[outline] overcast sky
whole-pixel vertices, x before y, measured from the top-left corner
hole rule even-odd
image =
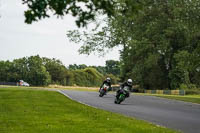
[[[110,59],[119,60],[119,53],[117,49],[113,50],[112,52],[108,54],[104,57],[99,58],[98,56],[93,55],[93,54],[89,56],[85,55],[79,55],[78,50],[80,45],[69,42],[66,35],[67,30],[72,30],[77,28],[74,22],[74,20],[71,16],[67,16],[63,19],[57,19],[55,16],[38,22],[34,22],[33,24],[29,25],[24,23],[24,11],[26,8],[26,6],[21,4],[23,2],[20,0],[0,0],[0,56],[0,60],[9,60],[11,61],[18,58],[25,57],[33,55],[39,55],[42,57],[55,58],[60,60],[67,66],[74,63],[78,64],[95,65],[105,65],[105,61]]]

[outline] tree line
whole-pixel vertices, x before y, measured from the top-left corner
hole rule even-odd
[[[191,1],[187,0],[178,0],[174,1],[166,0],[142,0],[138,1],[134,0],[116,0],[113,6],[114,14],[110,17],[104,18],[103,23],[107,25],[102,27],[97,25],[91,32],[83,31],[69,31],[67,34],[71,41],[82,43],[82,45],[79,51],[84,54],[89,54],[94,51],[101,52],[108,49],[120,46],[121,48],[122,46],[120,63],[121,65],[121,79],[123,80],[128,78],[132,78],[135,84],[139,84],[141,88],[150,89],[170,89],[187,88],[191,89],[200,87],[200,8],[200,4],[199,0],[195,0]],[[102,23],[100,20],[99,23]]]
[[[39,55],[35,56],[25,57],[18,59],[16,59],[11,62],[12,61],[0,61],[0,81],[3,82],[17,82],[22,79],[23,80],[34,86],[46,86],[50,84],[66,85],[70,86],[74,85],[81,86],[100,86],[103,81],[107,76],[111,77],[113,83],[117,83],[119,79],[119,63],[118,61],[110,60],[106,61],[106,66],[88,66],[84,64],[78,65],[76,64],[70,65],[67,67],[59,60],[54,58],[52,59],[44,57],[40,57]]]
[[[49,12],[62,17],[63,15],[71,14],[77,19],[76,23],[78,27],[84,27],[93,20],[98,25],[89,32],[85,31],[82,33],[78,31],[70,31],[67,36],[73,41],[78,43],[82,40],[83,44],[79,51],[81,54],[89,54],[92,52],[96,51],[100,53],[118,46],[122,47],[120,63],[121,72],[120,76],[122,81],[128,78],[134,79],[134,84],[138,84],[141,88],[150,89],[175,89],[184,87],[187,88],[195,88],[200,87],[200,8],[200,4],[199,0],[136,0],[86,0],[72,0],[68,2],[65,0],[54,1],[50,0],[21,0],[29,7],[25,12],[26,23],[31,23],[46,17],[50,17]],[[102,14],[107,17],[102,21],[99,19]],[[105,26],[99,26],[102,22]]]

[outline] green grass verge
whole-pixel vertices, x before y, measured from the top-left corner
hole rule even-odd
[[[138,93],[134,93],[137,95],[147,95],[160,97],[165,98],[177,100],[188,102],[190,102],[200,104],[200,95],[188,95],[182,96],[174,95],[170,95],[156,94],[150,94]]]
[[[193,95],[179,96],[164,95],[159,95],[158,97],[166,98],[171,99],[178,100],[182,101],[195,103],[200,104],[200,95]]]
[[[19,88],[20,87],[15,88],[0,88],[0,133],[92,133],[130,133],[176,133],[176,131],[162,127],[154,125],[150,123],[123,116],[123,115],[118,114],[105,111],[86,106],[71,100],[59,93],[54,91],[34,90],[33,89]]]
[[[30,86],[32,87],[18,86],[12,86],[4,85],[0,85],[0,88],[15,89],[20,89],[18,88],[23,89],[32,89],[37,90],[35,89],[44,90],[70,90],[85,91],[96,91],[97,93],[98,89],[99,88],[93,87],[75,87],[71,86],[53,87],[51,86],[50,88],[49,86],[43,87],[34,87]]]
[[[56,88],[50,88],[46,87],[50,90],[52,89],[53,90],[71,90],[84,91],[96,91],[97,93],[98,89],[91,89],[84,87],[86,88],[76,87],[70,87]]]

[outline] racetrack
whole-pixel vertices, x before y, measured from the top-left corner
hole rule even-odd
[[[188,103],[180,101],[172,100],[150,96],[146,96],[132,95],[119,105],[118,104],[114,104],[115,95],[114,93],[108,94],[103,97],[102,98],[97,95],[100,93],[95,92],[83,91],[61,90],[63,91],[59,91],[72,99],[91,106],[106,110],[123,114],[129,116],[144,120],[149,121],[155,124],[161,125],[166,127],[178,130],[180,130],[185,133],[200,133],[200,105],[196,104]]]

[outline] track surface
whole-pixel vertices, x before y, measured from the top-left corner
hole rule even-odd
[[[150,96],[144,96],[132,95],[119,105],[114,103],[115,94],[114,93],[105,95],[104,97],[98,97],[99,93],[95,92],[76,91],[64,90],[60,91],[60,92],[68,96],[72,99],[91,106],[106,110],[123,114],[129,116],[144,120],[149,121],[155,124],[182,131],[182,132],[187,133],[200,133],[200,105],[196,104],[188,103],[180,101],[172,100]]]

